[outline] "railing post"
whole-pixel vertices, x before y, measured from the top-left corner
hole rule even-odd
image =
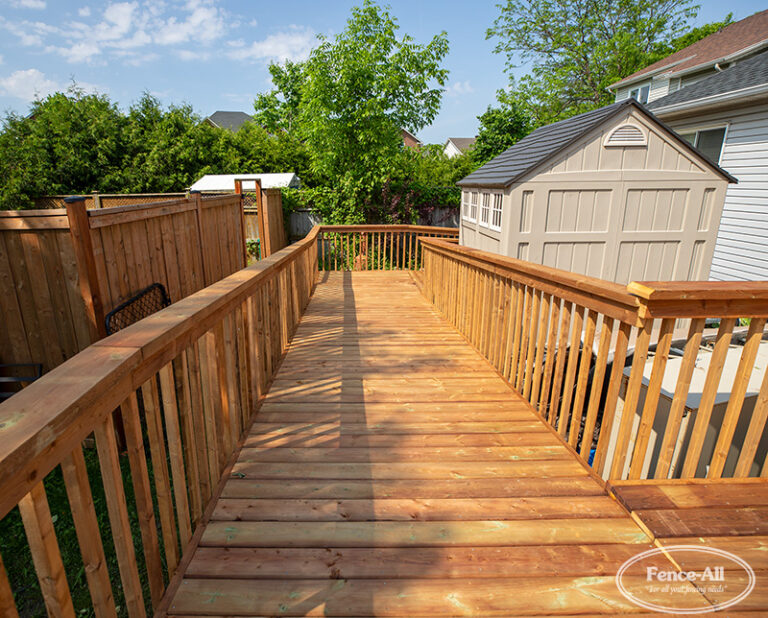
[[[78,268],[78,279],[81,295],[85,303],[91,334],[92,342],[106,336],[105,314],[101,297],[88,216],[85,204],[85,198],[81,196],[71,196],[64,199]]]

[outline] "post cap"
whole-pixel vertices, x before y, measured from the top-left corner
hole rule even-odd
[[[73,195],[64,198],[64,202],[68,204],[80,202],[86,200],[86,197],[83,196]]]

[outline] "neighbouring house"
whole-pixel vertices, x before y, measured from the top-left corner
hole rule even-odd
[[[708,278],[726,187],[736,180],[659,120],[632,98],[540,128],[457,183],[462,187],[460,241],[463,245],[622,283],[634,280],[691,280]]]
[[[727,191],[710,274],[712,280],[768,280],[768,50],[653,102],[649,106],[654,113],[739,180],[738,185],[730,186]]]
[[[768,280],[768,9],[733,24],[612,85],[617,101],[633,96],[642,102],[647,100],[653,113],[739,180],[738,185],[731,185],[727,190],[710,275],[712,280]]]
[[[764,10],[738,22],[734,23],[711,35],[648,66],[609,86],[609,90],[615,93],[615,100],[619,101],[632,97],[644,104],[651,102],[690,85],[708,76],[719,72],[737,62],[768,48],[768,10]]]
[[[475,145],[476,139],[475,137],[465,138],[451,137],[453,138],[448,138],[444,145],[443,152],[449,158],[453,158],[466,152]]]
[[[295,173],[265,173],[263,174],[211,174],[205,175],[198,180],[190,187],[190,191],[199,191],[203,193],[232,193],[235,189],[235,179],[243,180],[243,190],[255,188],[254,180],[260,180],[262,189],[281,188],[287,187],[294,188],[300,188],[300,179]]]
[[[405,129],[401,129],[401,134],[403,141],[404,146],[412,148],[417,147],[421,147],[422,143],[417,137]]]
[[[225,129],[236,133],[245,123],[253,120],[252,116],[246,113],[238,111],[217,111],[203,120],[214,127]]]

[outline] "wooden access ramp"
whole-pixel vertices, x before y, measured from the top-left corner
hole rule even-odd
[[[614,582],[616,571],[625,560],[652,546],[650,538],[566,444],[422,296],[408,272],[323,273],[287,353],[233,466],[226,473],[217,504],[168,590],[164,611],[176,616],[346,615],[567,615],[636,613],[643,610],[622,597]],[[709,602],[702,596],[697,602],[705,609]]]

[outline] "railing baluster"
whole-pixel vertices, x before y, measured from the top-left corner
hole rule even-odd
[[[640,331],[636,342],[631,371],[627,387],[616,446],[616,450],[611,469],[611,478],[618,479],[623,478],[631,436],[631,432],[642,386],[642,380],[652,332],[653,319],[646,319]]]
[[[565,302],[561,316],[561,322],[560,333],[557,348],[557,355],[553,383],[552,394],[550,398],[548,420],[553,427],[557,428],[560,399],[562,391],[566,360],[569,354],[567,345],[571,327],[572,317],[574,307],[573,303]]]
[[[0,555],[0,615],[6,618],[19,618],[18,610],[14,601],[13,591],[11,588],[5,568],[2,559]],[[96,618],[103,618],[98,613]]]
[[[535,408],[537,403],[544,367],[544,362],[543,357],[545,350],[545,344],[550,318],[552,299],[552,294],[544,294],[540,312],[540,318],[538,328],[538,336],[536,344],[536,355],[534,363],[534,368],[533,381],[529,396],[526,397]]]
[[[569,424],[570,418],[573,412],[571,405],[573,399],[577,367],[580,356],[580,348],[582,341],[582,335],[584,324],[584,307],[577,305],[574,307],[571,335],[568,350],[568,357],[562,393],[562,399],[559,411],[558,431],[564,439],[568,436]]]
[[[146,615],[141,583],[138,572],[120,465],[114,426],[111,415],[108,415],[94,430],[109,518],[127,610],[130,618],[142,618]]]
[[[728,318],[721,321],[716,338],[716,342],[712,353],[708,370],[688,448],[682,470],[683,477],[690,478],[696,476],[700,458],[710,419],[730,343],[735,322],[735,318]]]
[[[645,400],[635,441],[635,445],[629,472],[629,479],[639,479],[643,473],[643,467],[646,457],[651,432],[655,418],[661,391],[662,384],[670,349],[675,323],[675,319],[667,318],[662,320],[649,382],[645,392]]]
[[[153,606],[157,605],[162,597],[165,588],[164,584],[157,528],[152,500],[152,493],[150,485],[137,399],[134,393],[120,406],[125,434],[127,451],[136,506],[150,590],[150,594]]]
[[[600,432],[593,462],[593,467],[598,475],[602,475],[606,464],[609,442],[612,432],[615,419],[618,400],[626,359],[628,344],[632,328],[630,324],[622,322],[619,328],[615,345],[614,358],[606,396]]]
[[[75,614],[67,580],[43,482],[39,481],[18,504],[34,565],[47,611],[50,616],[74,618]]]
[[[750,323],[745,344],[743,348],[739,364],[735,375],[731,392],[711,461],[707,478],[720,478],[722,474],[740,415],[757,354],[759,345],[761,341],[766,320],[753,318]]]
[[[762,383],[744,440],[739,458],[736,465],[734,476],[739,477],[746,477],[751,475],[751,468],[754,462],[758,446],[766,427],[766,421],[768,418],[768,370],[764,375]]]
[[[530,321],[527,323],[529,332],[527,338],[527,343],[526,360],[523,377],[521,391],[525,399],[529,399],[532,386],[534,363],[536,355],[536,350],[535,348],[541,320],[540,316],[542,304],[541,293],[537,290],[533,290],[533,301]]]
[[[547,407],[548,397],[550,393],[551,382],[555,364],[557,337],[561,319],[561,310],[562,300],[554,296],[551,301],[552,309],[549,332],[546,345],[546,357],[542,383],[538,402],[536,408],[543,417],[547,418]]]
[[[522,390],[526,357],[528,338],[530,334],[530,323],[532,310],[533,294],[532,287],[526,286],[524,293],[524,309],[521,322],[518,329],[516,338],[518,342],[517,346],[518,352],[516,367],[514,368],[515,378],[514,386],[518,391]]]
[[[584,412],[584,405],[591,366],[593,345],[596,332],[598,313],[593,310],[588,310],[579,368],[576,383],[576,390],[572,406],[571,420],[571,424],[569,436],[569,443],[572,447],[576,448],[578,444],[578,439]]]
[[[192,535],[187,494],[187,480],[184,462],[176,396],[174,385],[172,365],[167,364],[159,372],[161,397],[163,404],[163,408],[168,447],[176,509],[179,527],[179,536],[182,547],[186,547]]]
[[[605,379],[607,363],[615,320],[610,318],[604,318],[601,325],[600,338],[588,404],[586,417],[584,423],[584,431],[579,452],[583,458],[588,460],[594,437],[593,435]]]

